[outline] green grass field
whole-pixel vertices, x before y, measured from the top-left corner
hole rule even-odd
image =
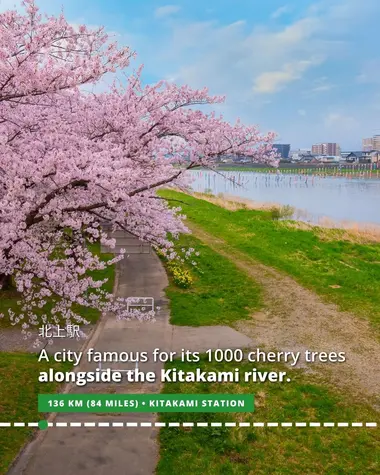
[[[228,324],[241,319],[249,318],[253,311],[259,309],[261,304],[259,286],[255,285],[250,278],[237,269],[232,262],[216,253],[192,235],[182,235],[177,247],[194,248],[201,254],[194,258],[196,262],[196,267],[190,264],[183,266],[190,271],[194,281],[191,287],[187,289],[179,288],[173,281],[169,274],[170,285],[165,291],[170,300],[171,310],[171,323],[177,325],[188,325],[192,326],[209,325],[219,325]]]
[[[380,243],[362,244],[343,239],[344,232],[339,230],[321,230],[317,227],[313,230],[300,229],[288,222],[273,220],[270,212],[243,209],[236,211],[230,211],[207,202],[181,193],[166,190],[160,192],[162,196],[183,201],[181,206],[189,221],[216,237],[224,240],[228,245],[254,259],[293,276],[303,285],[313,290],[330,302],[336,303],[343,310],[350,311],[370,321],[378,333],[380,329],[380,293],[376,283],[380,281]]]
[[[271,474],[286,475],[355,474],[359,473],[374,474],[380,473],[380,441],[378,428],[328,427],[264,427],[167,427],[160,430],[160,456],[156,475],[170,475],[174,473],[189,475],[204,473],[208,475],[262,475]],[[290,369],[281,364],[211,363],[203,356],[200,363],[185,363],[177,361],[167,364],[166,368],[191,371],[198,367],[205,371],[231,371],[238,366],[243,371],[251,371],[254,366],[259,370],[285,371],[292,382],[276,383],[166,383],[161,392],[165,394],[255,394],[255,411],[251,413],[160,413],[160,422],[223,422],[335,422],[375,422],[380,425],[379,413],[364,400],[360,401],[331,385],[326,375],[307,372],[303,369]],[[173,323],[193,325],[228,324],[247,317],[247,307],[260,305],[260,289],[239,270],[229,268],[230,264],[225,258],[213,251],[193,237],[183,236],[179,244],[199,249],[200,256],[197,260],[203,272],[200,277],[195,274],[194,284],[188,289],[179,289],[172,280],[166,292],[170,298]],[[171,195],[189,202],[191,213],[186,209],[188,216],[197,216],[204,226],[214,226],[224,236],[232,230],[227,225],[227,216],[231,214],[223,209],[212,214],[206,202],[204,208],[195,201],[177,194]],[[265,214],[249,213],[261,232],[275,229]],[[245,302],[234,307],[232,316],[219,305],[221,295],[228,308],[235,302]],[[251,288],[256,297],[249,301]],[[230,227],[236,231],[237,223],[233,222]],[[244,220],[238,220],[241,227],[245,226]],[[236,239],[242,239],[243,229]],[[196,311],[188,307],[197,304]],[[269,243],[264,252],[270,253]]]
[[[38,422],[44,419],[46,415],[38,413],[37,400],[39,393],[54,393],[59,391],[59,385],[54,383],[42,384],[38,382],[39,372],[45,371],[50,367],[60,371],[67,371],[71,368],[71,364],[58,364],[42,362],[38,362],[37,355],[18,353],[8,353],[0,352],[0,422]],[[0,475],[6,475],[9,466],[25,443],[30,440],[37,429],[33,428],[0,428]]]
[[[268,474],[295,475],[376,474],[380,473],[380,440],[377,428],[308,427],[235,428],[227,427],[171,427],[160,429],[160,443],[161,449],[157,475],[170,475],[174,473],[189,475],[204,473],[208,475],[264,475]],[[255,413],[163,413],[159,419],[164,422],[332,422],[380,422],[379,414],[369,406],[357,403],[348,396],[340,394],[326,383],[315,381],[300,370],[288,370],[292,383],[244,383],[236,384],[166,383],[162,393],[210,394],[214,393],[255,394]],[[236,365],[203,362],[197,365],[205,371],[232,371]],[[191,371],[195,365],[175,362],[165,366]],[[261,370],[284,369],[281,365],[254,365]],[[252,370],[252,364],[242,364],[242,370]]]

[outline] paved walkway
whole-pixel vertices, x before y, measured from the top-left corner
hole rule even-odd
[[[38,336],[38,331],[32,332],[32,336],[26,340],[22,339],[20,328],[10,327],[12,328],[0,328],[0,351],[5,352],[25,352],[38,353],[41,348],[34,348],[33,343]],[[64,349],[69,349],[73,351],[79,351],[83,345],[85,340],[82,338],[55,338],[52,345],[49,345],[45,348],[50,352],[58,351]],[[90,339],[96,326],[91,324],[85,327],[86,338]]]
[[[149,427],[111,428],[70,428],[55,428],[40,433],[21,455],[8,475],[149,475],[154,473],[158,458],[157,429]],[[204,351],[210,348],[235,348],[251,346],[251,340],[245,336],[230,328],[221,326],[196,328],[190,327],[175,327],[169,324],[169,312],[164,290],[167,285],[167,277],[159,260],[155,254],[131,255],[119,264],[117,280],[117,295],[125,297],[130,296],[154,297],[156,305],[162,307],[155,323],[143,323],[135,321],[118,321],[113,317],[106,317],[100,322],[86,346],[101,351],[151,351],[157,347],[166,351],[179,351],[183,348],[195,351]],[[55,422],[154,422],[157,414],[147,413],[105,414],[58,414]],[[160,392],[160,383],[133,385],[125,383],[108,387],[101,385],[88,385],[84,388],[70,387],[69,392],[86,393],[116,393],[151,393]],[[163,364],[149,362],[140,365],[141,369],[160,372]],[[94,370],[96,366],[85,362],[79,368],[83,371]]]

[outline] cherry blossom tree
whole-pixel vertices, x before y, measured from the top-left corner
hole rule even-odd
[[[172,259],[176,257],[173,241],[183,232],[187,232],[180,209],[171,207],[156,194],[161,187],[186,184],[187,171],[201,166],[212,167],[217,158],[227,153],[251,156],[256,161],[276,163],[272,147],[274,134],[261,135],[257,128],[244,126],[238,122],[233,126],[213,113],[200,112],[199,106],[223,103],[223,97],[211,97],[206,89],[197,90],[164,82],[151,86],[143,86],[141,78],[142,68],[129,76],[124,85],[118,80],[103,94],[83,92],[82,84],[95,84],[106,74],[127,68],[133,54],[129,48],[120,48],[100,29],[91,32],[85,26],[73,27],[63,17],[42,17],[33,0],[24,0],[25,13],[10,11],[0,14],[0,284],[4,288],[12,278],[22,297],[19,313],[9,315],[16,323],[21,321],[25,332],[40,323],[65,321],[69,324],[82,321],[76,305],[115,312],[120,316],[127,316],[123,304],[101,290],[104,282],[90,277],[89,271],[105,268],[123,258],[122,253],[106,263],[90,251],[88,243],[98,242],[113,245],[101,226],[105,222],[115,228],[123,229],[148,242]]]

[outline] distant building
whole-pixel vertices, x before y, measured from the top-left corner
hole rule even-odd
[[[345,152],[341,152],[342,161],[343,160],[345,160],[351,153],[355,153],[353,152],[351,152],[343,151]]]
[[[281,157],[283,159],[288,159],[289,157],[290,148],[290,144],[273,144],[273,150],[277,151],[277,152]]]
[[[312,154],[317,155],[323,155],[323,145],[321,144],[315,144],[313,145],[312,146]]]
[[[312,147],[312,154],[316,155],[333,156],[340,156],[341,151],[339,145],[336,143],[322,143],[318,144],[314,144]]]
[[[321,163],[336,163],[340,161],[340,156],[335,156],[323,155],[319,157],[317,157]]]
[[[380,163],[380,151],[378,150],[370,150],[372,151],[367,151],[363,152],[363,154],[362,159],[367,161],[369,163]]]
[[[292,160],[294,161],[298,161],[302,160],[303,157],[311,154],[311,150],[309,149],[293,149],[295,150],[291,150],[289,155]]]
[[[305,154],[300,155],[299,161],[302,163],[319,163],[319,157],[315,155],[313,155],[309,153],[303,153]]]
[[[380,163],[380,151],[375,150],[372,150],[368,151],[362,151],[346,152],[342,153],[342,156],[345,161],[349,163]]]
[[[375,135],[371,138],[364,138],[362,141],[362,147],[363,151],[380,151],[380,135]]]
[[[363,156],[363,152],[361,151],[355,151],[351,152],[342,152],[342,160],[343,158],[346,162],[351,163],[359,162],[360,158],[361,160]]]
[[[362,140],[362,150],[365,151],[371,150],[373,147],[373,138],[365,138],[363,139]]]

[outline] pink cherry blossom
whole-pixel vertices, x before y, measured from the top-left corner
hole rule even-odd
[[[123,299],[116,299],[103,290],[104,281],[89,278],[89,271],[101,269],[124,258],[123,253],[106,263],[90,252],[86,243],[97,242],[113,246],[115,242],[107,237],[100,224],[106,222],[117,228],[125,229],[140,239],[150,243],[170,258],[178,256],[168,235],[175,239],[186,230],[180,208],[172,208],[157,195],[157,190],[166,186],[187,186],[186,171],[201,166],[212,167],[218,157],[226,153],[252,156],[257,161],[277,163],[271,145],[275,137],[273,133],[261,134],[256,126],[232,125],[214,113],[208,114],[199,110],[199,106],[222,103],[224,98],[209,96],[207,89],[195,90],[162,81],[155,85],[143,86],[141,80],[142,69],[131,75],[123,87],[117,82],[106,92],[98,94],[83,92],[82,85],[95,85],[106,73],[127,68],[133,55],[129,48],[121,48],[110,40],[102,28],[92,32],[86,26],[72,27],[62,16],[49,18],[41,15],[33,0],[24,0],[25,12],[7,11],[0,16],[0,285],[12,276],[22,297],[19,313],[6,315],[14,321],[23,320],[23,331],[28,332],[31,327],[48,322],[86,323],[75,309],[75,304],[116,313],[119,317],[128,318]],[[192,250],[185,250],[185,258],[191,258]],[[52,307],[47,311],[46,301],[52,302]]]

